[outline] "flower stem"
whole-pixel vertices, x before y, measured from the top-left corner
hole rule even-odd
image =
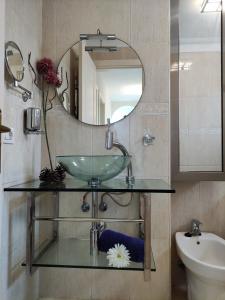
[[[48,136],[47,121],[47,109],[48,93],[48,89],[46,94],[45,96],[44,87],[42,90],[42,104],[43,116],[45,135],[47,149],[50,165],[52,171],[53,169],[52,159],[51,156],[50,149]]]

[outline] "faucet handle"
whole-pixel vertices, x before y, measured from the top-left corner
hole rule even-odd
[[[110,118],[107,118],[107,125],[109,129],[111,124],[110,122]]]
[[[193,219],[192,222],[192,224],[196,224],[198,226],[202,224],[199,220],[195,219]]]
[[[191,236],[200,236],[201,234],[200,225],[202,224],[199,220],[195,219],[193,219],[192,222],[192,227]]]
[[[192,230],[199,230],[201,224],[202,226],[202,224],[199,220],[195,219],[193,219],[191,225],[192,223]]]

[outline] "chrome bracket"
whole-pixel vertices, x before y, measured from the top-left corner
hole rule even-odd
[[[148,133],[146,133],[143,137],[143,145],[146,146],[153,145],[154,141],[155,141],[155,137],[151,135]]]
[[[13,88],[15,88],[19,90],[20,90],[20,93],[21,91],[23,101],[26,102],[30,99],[32,99],[32,92],[27,89],[24,87],[20,85],[18,81],[14,80],[13,84]]]
[[[94,40],[92,39],[97,40],[95,39],[100,40],[114,40],[116,39],[116,35],[114,34],[102,34],[100,30],[98,29],[96,34],[80,34],[80,38],[81,42],[83,40]]]

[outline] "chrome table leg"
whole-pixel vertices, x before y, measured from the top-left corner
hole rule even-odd
[[[54,218],[58,218],[59,216],[59,192],[55,192],[53,193],[54,209]],[[59,223],[58,221],[54,221],[53,224],[53,240],[58,240],[59,234]]]
[[[98,247],[97,242],[98,244],[99,233],[98,222],[92,222],[92,225],[90,231],[90,255],[94,257],[95,258],[98,254]],[[92,191],[92,218],[98,218],[98,192],[94,191]]]
[[[32,192],[30,193],[29,193],[27,201],[27,232],[26,251],[26,259],[27,271],[30,275],[31,274],[34,272],[34,269],[32,265],[34,257],[35,242],[35,194],[36,193]]]
[[[143,194],[144,200],[144,242],[145,240],[144,247],[144,279],[145,281],[149,281],[151,277],[151,254],[152,256],[151,249],[151,194]]]

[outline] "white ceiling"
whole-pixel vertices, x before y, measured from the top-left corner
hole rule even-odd
[[[180,0],[179,14],[180,34],[180,45],[191,44],[199,44],[210,45],[215,44],[220,45],[221,25],[221,13],[201,13],[201,5],[204,0]]]

